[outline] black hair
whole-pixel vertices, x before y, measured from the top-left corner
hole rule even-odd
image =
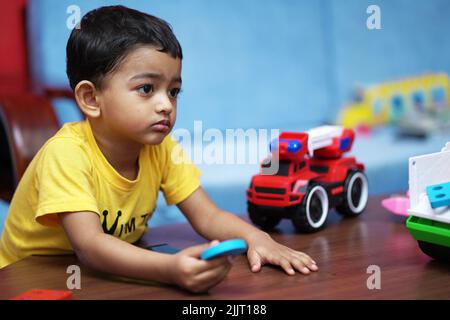
[[[84,15],[77,27],[72,30],[66,48],[67,59],[66,72],[69,79],[70,85],[73,90],[81,80],[90,80],[98,89],[102,89],[102,79],[116,68],[127,54],[138,47],[146,45],[152,46],[159,51],[167,53],[174,58],[182,59],[182,49],[169,24],[163,20],[154,16],[122,6],[105,6],[91,11]]]

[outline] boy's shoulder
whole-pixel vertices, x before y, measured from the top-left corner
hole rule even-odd
[[[81,121],[79,122],[72,122],[64,124],[57,133],[48,140],[46,142],[41,149],[39,153],[42,155],[44,154],[53,153],[63,155],[64,157],[71,156],[77,156],[73,153],[89,153],[89,140],[86,127],[87,125],[86,121]]]
[[[64,138],[81,139],[83,140],[87,138],[87,129],[88,124],[86,120],[82,121],[65,123],[60,129],[52,138]]]

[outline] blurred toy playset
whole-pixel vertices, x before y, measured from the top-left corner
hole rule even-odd
[[[398,128],[398,134],[403,136],[426,137],[435,131],[450,128],[450,105],[449,101],[450,83],[446,73],[437,73],[418,76],[356,88],[353,97],[353,102],[342,109],[338,117],[338,123],[348,128],[371,128],[381,125],[392,125]]]

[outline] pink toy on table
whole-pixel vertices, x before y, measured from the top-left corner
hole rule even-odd
[[[383,200],[382,201],[381,203],[384,208],[393,213],[397,215],[404,216],[409,216],[409,215],[407,211],[409,208],[410,203],[409,200],[409,192],[404,196],[392,196]]]

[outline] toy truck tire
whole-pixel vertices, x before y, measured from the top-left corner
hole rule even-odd
[[[261,229],[266,230],[270,230],[274,228],[281,221],[281,217],[269,214],[263,210],[258,207],[258,206],[248,202],[248,211],[250,220],[256,225],[260,227]]]
[[[368,182],[367,178],[363,172],[359,170],[353,170],[349,172],[349,173],[344,183],[343,202],[336,207],[337,212],[344,216],[351,216],[349,217],[357,216],[363,212],[366,207],[368,200]]]
[[[418,242],[419,246],[423,253],[436,260],[444,262],[450,262],[450,247],[448,247],[419,240]]]
[[[329,200],[327,192],[323,186],[315,184],[312,184],[308,189],[301,204],[294,207],[294,211],[291,219],[294,226],[298,231],[308,233],[314,232],[320,230],[325,224],[328,215],[329,207]]]

